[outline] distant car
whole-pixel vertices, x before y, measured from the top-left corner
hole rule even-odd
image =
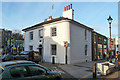
[[[18,60],[26,60],[26,58],[19,56],[11,54],[7,53],[9,54],[2,55],[1,60],[2,58],[3,63],[5,61]]]
[[[2,55],[2,61],[7,61],[14,60],[14,55],[12,55],[8,53],[9,54]]]
[[[23,57],[27,60],[33,61],[38,63],[41,59],[41,58],[38,52],[34,51],[23,51],[18,55],[16,56],[20,56]],[[33,59],[31,59],[30,54],[31,52],[33,56]]]
[[[29,53],[33,52],[31,51],[23,51],[21,52],[20,52],[19,56],[26,58],[26,60],[29,60]]]
[[[0,78],[3,78],[0,80],[61,80],[61,74],[57,72],[51,72],[53,71],[41,65],[35,63],[31,61],[19,60],[15,60],[17,61],[12,61],[2,62],[0,65]]]

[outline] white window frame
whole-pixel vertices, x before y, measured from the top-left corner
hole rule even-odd
[[[34,45],[30,45],[29,47],[29,51],[30,50],[33,50],[33,46]],[[32,46],[32,49],[30,49],[31,48]]]
[[[33,31],[31,31],[30,33],[29,31],[29,36],[30,40],[33,40]],[[32,39],[31,36],[31,32],[32,34]]]
[[[51,55],[57,55],[57,45],[55,44],[51,44]],[[52,46],[56,46],[55,50],[55,54],[53,54]]]
[[[88,56],[88,45],[85,45],[85,56]]]
[[[38,33],[39,33],[39,38],[43,38],[43,29],[40,29]]]
[[[52,37],[57,36],[57,29],[58,28],[54,27],[53,26],[51,29],[51,35]],[[53,32],[53,29],[55,28],[56,30],[56,31]]]

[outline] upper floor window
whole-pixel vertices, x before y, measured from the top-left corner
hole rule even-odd
[[[33,40],[33,32],[30,32],[30,40]]]
[[[39,32],[39,37],[42,38],[43,38],[43,29],[40,29]]]
[[[56,52],[57,48],[56,44],[52,44],[51,47],[51,51],[52,55],[56,55]]]
[[[51,36],[56,36],[56,27],[52,28],[51,29]]]
[[[107,44],[107,39],[104,39],[104,44]]]
[[[87,30],[85,28],[85,41],[87,37]]]

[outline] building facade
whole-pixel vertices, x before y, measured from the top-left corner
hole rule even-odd
[[[12,31],[3,29],[0,29],[0,49],[3,49],[3,53],[7,53],[9,51],[11,43],[11,39]]]
[[[86,26],[74,20],[73,21],[74,10],[72,9],[72,5],[68,5],[68,6],[64,8],[63,17],[55,18],[54,20],[50,15],[49,19],[39,24],[37,24],[33,26],[23,29],[23,30],[25,33],[24,45],[25,51],[33,50],[35,51],[39,51],[42,56],[43,60],[46,62],[52,62],[54,56],[55,60],[55,63],[59,63],[66,64],[66,60],[68,64],[81,62],[90,61],[92,60],[92,37],[92,31],[93,29]],[[64,43],[66,42],[69,44],[66,49],[66,47],[64,47]],[[67,15],[68,14],[70,15]]]
[[[109,52],[111,56],[115,56],[118,51],[118,38],[112,38],[110,43],[110,39],[108,38],[109,39],[108,42],[108,46]]]
[[[92,33],[92,58],[93,62],[95,60],[101,60],[105,59],[105,55],[109,54],[108,53],[108,38],[107,37],[100,34],[94,31]]]
[[[119,42],[118,44],[119,40],[118,42],[119,39],[117,38],[119,37],[115,38],[115,52],[118,53],[119,51]]]

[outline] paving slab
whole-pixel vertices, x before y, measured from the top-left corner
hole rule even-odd
[[[65,71],[70,74],[75,78],[92,78],[93,66],[94,62],[89,62],[85,63],[81,63],[73,64],[68,65],[70,64],[66,65],[59,65],[59,67]]]

